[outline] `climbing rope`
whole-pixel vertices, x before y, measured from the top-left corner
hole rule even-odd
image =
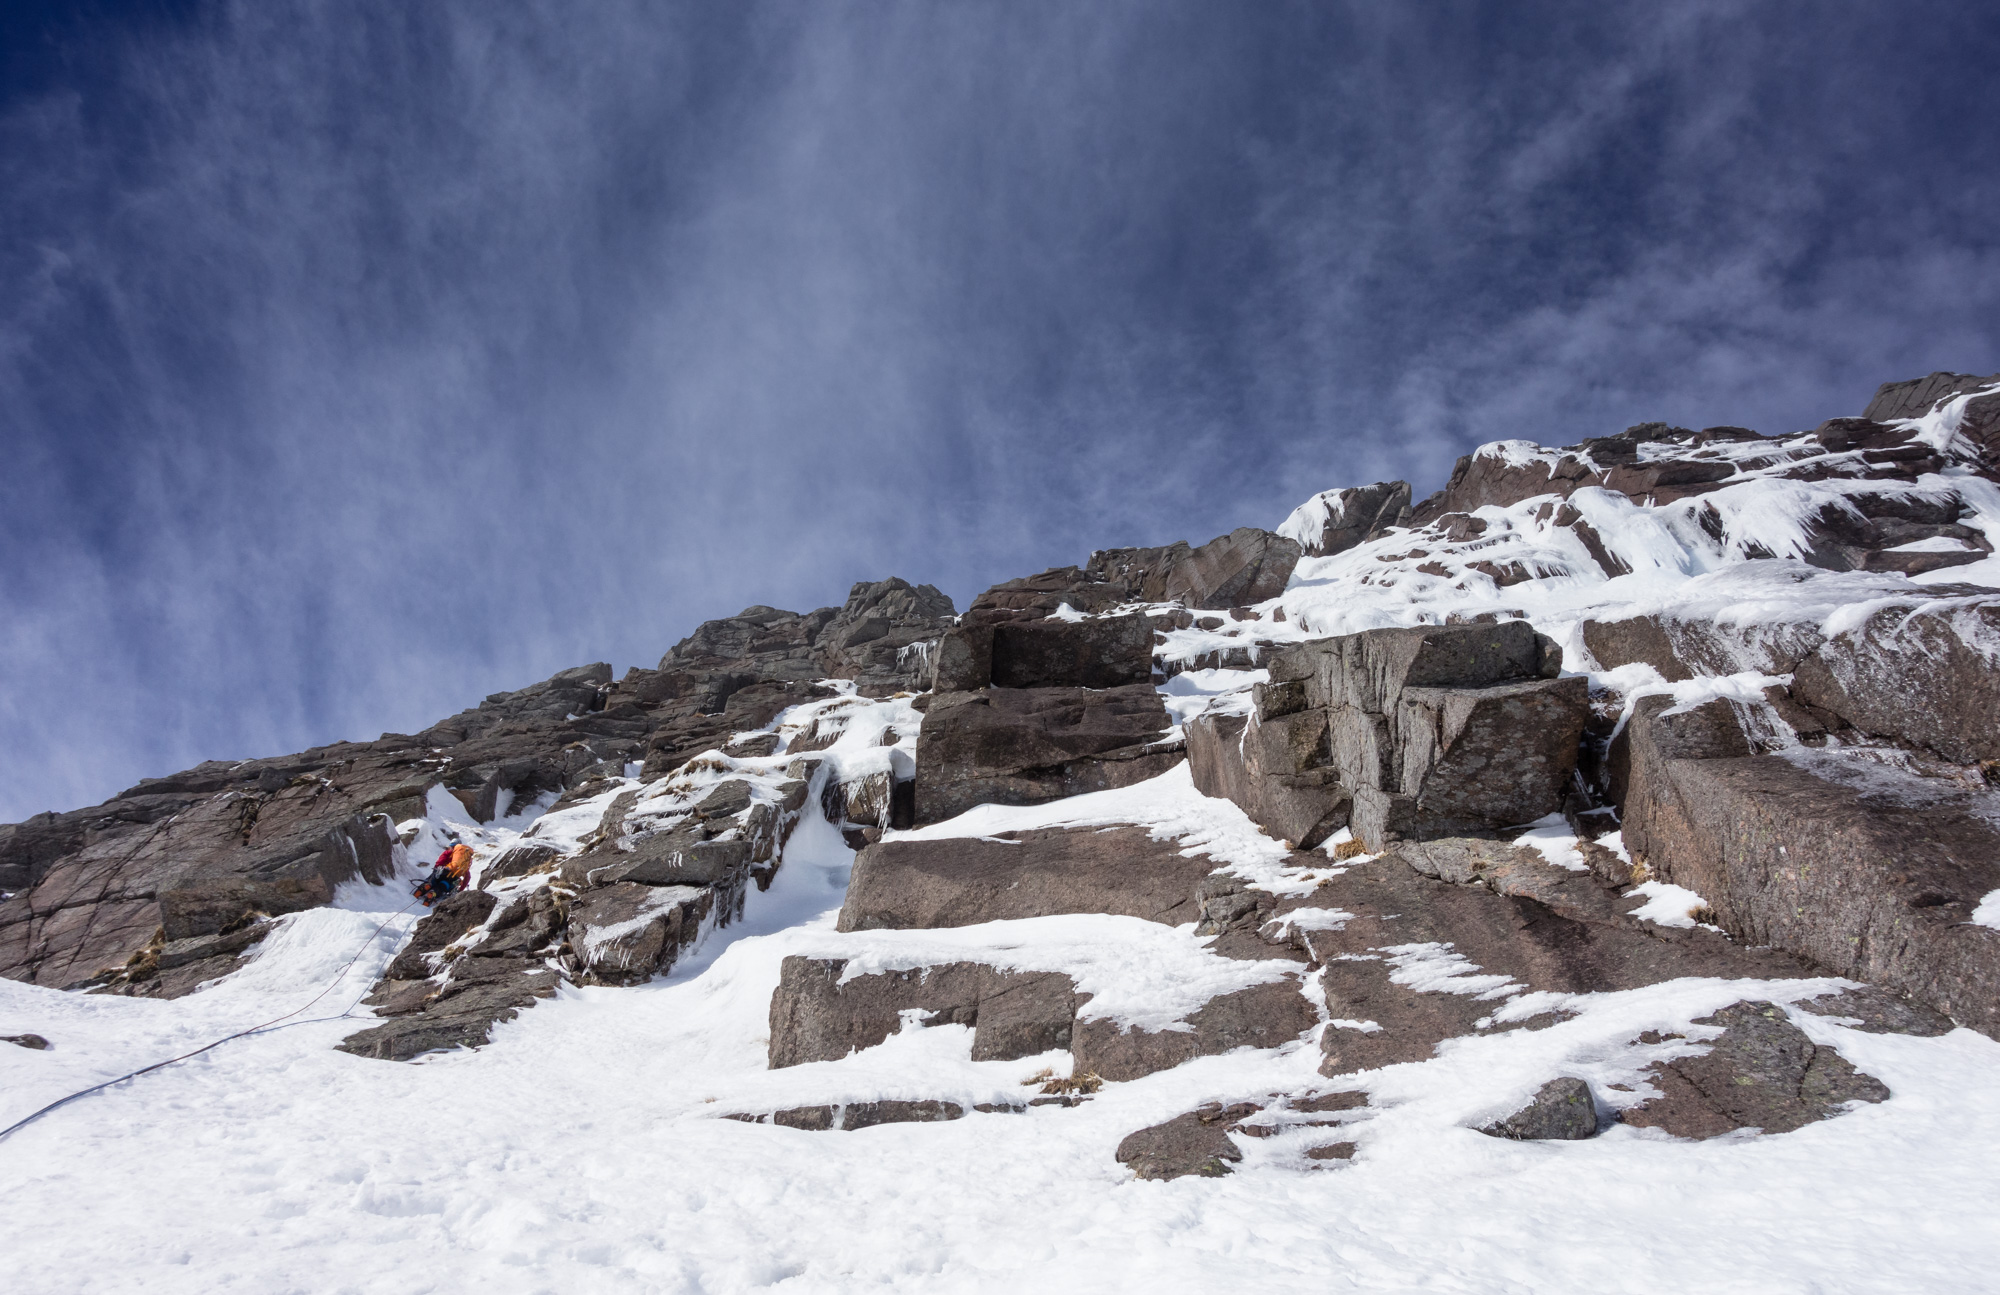
[[[41,1108],[1,1130],[0,1139],[4,1139],[16,1131],[67,1104],[125,1081],[203,1054],[233,1040],[288,1026],[282,1024],[310,1008],[333,990],[387,926],[416,906],[418,901],[414,899],[400,910],[384,919],[322,990],[299,1008],[264,1023],[235,1032],[197,1049],[125,1074],[71,1094]],[[292,1026],[336,1020],[348,1016],[362,1000],[358,998],[340,1014],[303,1021],[293,1021]]]

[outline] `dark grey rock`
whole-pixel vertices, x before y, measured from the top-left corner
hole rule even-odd
[[[1079,620],[1049,619],[1008,623],[993,627],[991,654],[991,678],[974,686],[992,685],[1005,688],[1077,687],[1099,689],[1146,683],[1152,675],[1153,629],[1144,614]]]
[[[29,1033],[14,1035],[0,1036],[0,1042],[4,1042],[32,1050],[48,1050],[52,1046],[46,1038],[37,1034]]]
[[[1480,1130],[1488,1135],[1513,1140],[1582,1140],[1594,1136],[1598,1130],[1596,1107],[1589,1085],[1581,1079],[1567,1077],[1553,1080],[1542,1086],[1526,1106]]]
[[[1220,1177],[1231,1172],[1230,1166],[1243,1158],[1227,1131],[1230,1118],[1217,1109],[1203,1108],[1127,1135],[1118,1146],[1115,1157],[1120,1164],[1129,1166],[1140,1179],[1168,1180],[1185,1176]]]
[[[1196,887],[1214,866],[1211,860],[1183,856],[1177,841],[1155,841],[1146,828],[1077,829],[1052,829],[1004,834],[998,839],[894,840],[868,846],[857,858],[838,924],[840,931],[952,927],[1061,913],[1104,913],[1139,917],[1172,925],[1196,919]]]
[[[1797,664],[1793,687],[1795,698],[1837,715],[1862,732],[1899,738],[1926,746],[1951,760],[1967,763],[2000,758],[2000,668],[1991,655],[2000,639],[2000,596],[1988,602],[1969,605],[1956,601],[1941,608],[1888,608],[1874,613],[1860,626],[1835,636]]]
[[[1198,1056],[1219,1055],[1239,1047],[1271,1048],[1295,1041],[1320,1020],[1312,1004],[1302,995],[1298,978],[1289,977],[1216,997],[1187,1017],[1188,1031],[1125,1029],[1108,1017],[1076,1022],[1071,1049],[1077,1073],[1092,1073],[1109,1082],[1134,1079],[1179,1065]]]
[[[2000,1038],[2000,933],[1967,920],[1982,897],[2000,887],[2000,829],[1984,816],[1985,793],[1866,762],[1850,770],[1840,754],[1755,755],[1730,702],[1717,701],[1671,716],[1667,698],[1643,698],[1629,723],[1631,763],[1623,825],[1625,844],[1655,875],[1701,894],[1723,928],[1754,944],[1774,946],[1811,959],[1834,973],[1903,993],[1962,1024]]]
[[[713,913],[717,892],[705,887],[648,885],[625,882],[586,891],[570,907],[568,922],[570,965],[580,983],[636,984],[670,968],[681,952],[698,937],[703,921]]]
[[[1850,1027],[1866,1033],[1891,1033],[1925,1037],[1941,1036],[1956,1028],[1948,1018],[1913,1000],[1874,986],[1864,986],[1837,993],[1800,1001],[1793,1005],[1809,1013],[1851,1022]]]
[[[1649,614],[1611,621],[1585,621],[1581,629],[1585,647],[1601,668],[1608,670],[1636,662],[1650,665],[1671,683],[1700,675],[1723,675],[1745,671],[1773,674],[1791,673],[1823,641],[1816,624],[1802,621],[1755,622],[1738,626],[1704,618]]]
[[[235,878],[194,881],[164,893],[159,900],[163,936],[171,942],[235,931],[260,916],[276,916],[320,906],[330,899],[330,890],[320,878],[262,882]]]
[[[1329,879],[1309,898],[1279,904],[1278,921],[1293,904],[1335,908],[1354,914],[1337,930],[1303,930],[1297,937],[1318,967],[1331,1025],[1323,1035],[1321,1073],[1332,1076],[1429,1058],[1444,1039],[1473,1034],[1509,992],[1606,992],[1637,988],[1683,977],[1787,979],[1813,973],[1782,953],[1741,947],[1713,931],[1663,928],[1624,915],[1631,903],[1592,874],[1550,866],[1534,851],[1480,839],[1399,844],[1393,851]],[[1462,957],[1466,975],[1505,977],[1471,986],[1474,992],[1419,991],[1393,979],[1399,957]]]
[[[1658,1063],[1648,1071],[1647,1080],[1663,1094],[1622,1112],[1622,1121],[1638,1127],[1658,1128],[1679,1138],[1706,1139],[1749,1127],[1777,1135],[1838,1114],[1846,1102],[1884,1102],[1891,1093],[1875,1078],[1859,1072],[1832,1048],[1815,1045],[1770,1002],[1740,1002],[1695,1023],[1725,1027],[1704,1054]]]
[[[939,1122],[960,1119],[966,1114],[962,1106],[952,1102],[926,1099],[922,1100],[887,1100],[790,1108],[774,1112],[769,1117],[771,1124],[807,1131],[854,1130],[893,1123],[916,1122]]]
[[[1330,556],[1351,549],[1378,532],[1409,521],[1412,490],[1407,482],[1393,481],[1323,492],[1299,510],[1304,519],[1318,522],[1311,535],[1293,535],[1301,541],[1304,555],[1314,557]]]
[[[977,963],[959,962],[854,977],[843,982],[845,960],[786,957],[770,1009],[769,1066],[775,1069],[817,1061],[835,1060],[880,1043],[903,1027],[905,1011],[928,1013],[924,1024],[956,1024],[974,1027],[973,1060],[1009,1060],[1069,1046],[1076,1005],[1074,986],[1066,975],[1012,972]]]
[[[486,891],[470,890],[455,893],[442,900],[416,926],[409,941],[384,971],[384,980],[422,980],[433,974],[429,955],[438,954],[484,923],[497,904],[497,899]]]
[[[1018,689],[996,688],[935,696],[925,714],[916,755],[915,804],[917,822],[938,822],[983,803],[1033,804],[1090,791],[1128,786],[1164,772],[1182,759],[1182,749],[1163,740],[1170,721],[1158,693],[1148,684],[1134,684],[1101,690],[1054,688]]]
[[[502,852],[483,868],[480,877],[482,887],[496,880],[522,876],[536,871],[560,857],[562,851],[554,845],[544,841],[524,840]]]
[[[493,1025],[518,1014],[512,1010],[497,1014],[470,1012],[461,1014],[429,1013],[403,1018],[350,1035],[336,1046],[338,1050],[360,1057],[379,1060],[406,1061],[428,1052],[483,1045],[489,1040]]]

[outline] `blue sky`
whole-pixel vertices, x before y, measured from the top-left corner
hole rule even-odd
[[[1115,544],[1164,542],[1275,522],[1314,490],[1401,475],[1428,492],[1472,445],[1508,436],[1562,443],[1651,419],[1788,431],[1860,409],[1878,383],[1939,369],[2000,370],[2000,117],[1989,102],[2000,16],[1983,4],[741,4],[280,3],[10,6],[0,40],[0,821],[99,800],[146,774],[421,726],[482,697],[590,659],[647,665],[701,620],[759,602],[808,610],[889,573],[938,584],[954,597]]]

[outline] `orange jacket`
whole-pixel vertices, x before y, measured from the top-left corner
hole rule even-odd
[[[451,849],[449,860],[443,865],[461,887],[468,884],[470,867],[473,861],[473,852],[465,844],[458,844]]]

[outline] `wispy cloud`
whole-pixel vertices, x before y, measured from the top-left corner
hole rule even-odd
[[[1940,366],[1995,367],[1993,182],[1973,164],[1996,132],[1975,101],[1993,26],[1969,5],[1926,24],[1877,12],[1715,4],[1650,15],[1527,6],[640,5],[221,4],[90,64],[115,69],[14,102],[0,122],[0,544],[0,819],[95,800],[146,773],[421,724],[580,660],[649,663],[698,621],[756,601],[809,608],[886,573],[939,583],[955,595],[1110,544],[1196,538],[1275,518],[1316,488],[1396,474],[1433,486],[1459,452],[1495,435],[1567,440],[1651,417],[1789,427],[1855,408],[1878,381]],[[1885,75],[1878,51],[1893,30],[1911,70]]]

